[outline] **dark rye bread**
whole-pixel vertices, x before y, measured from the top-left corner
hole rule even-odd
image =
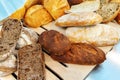
[[[0,61],[2,61],[6,59],[11,53],[14,49],[17,42],[20,36],[22,28],[23,27],[21,22],[16,19],[7,19],[3,22],[2,27],[1,33],[0,44]]]
[[[40,44],[30,44],[32,45],[28,45],[21,48],[18,53],[18,79],[16,80],[45,80],[45,69],[44,56],[42,52]]]

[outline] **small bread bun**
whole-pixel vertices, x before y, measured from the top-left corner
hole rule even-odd
[[[25,12],[26,10],[24,6],[23,7],[17,10],[12,14],[9,16],[10,18],[17,19],[19,20],[24,18]]]
[[[120,10],[116,18],[115,19],[120,25]]]
[[[67,1],[68,0],[44,0],[44,6],[52,16],[55,20],[56,19],[65,14],[65,11],[70,9],[70,7]]]
[[[68,3],[71,5],[75,5],[80,3],[84,1],[82,0],[68,0]]]
[[[30,27],[35,27],[33,28],[40,27],[42,25],[46,24],[52,21],[52,18],[48,12],[44,9],[42,5],[35,5],[31,7],[27,10],[27,11],[24,19],[26,24]]]

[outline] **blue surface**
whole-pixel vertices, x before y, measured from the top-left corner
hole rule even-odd
[[[1,20],[7,17],[18,9],[24,5],[25,1],[26,0],[0,0],[0,20]]]
[[[120,80],[120,41],[118,44],[114,46],[112,51],[107,54],[107,58],[106,61],[97,67],[87,76],[85,80]]]

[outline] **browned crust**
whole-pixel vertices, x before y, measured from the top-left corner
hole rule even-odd
[[[102,63],[106,58],[105,57],[105,53],[100,49],[92,45],[87,44],[83,43],[75,43],[77,44],[72,44],[71,49],[63,55],[59,56],[52,54],[51,57],[55,60],[60,61],[58,62],[70,63],[74,64],[87,65],[94,65]]]

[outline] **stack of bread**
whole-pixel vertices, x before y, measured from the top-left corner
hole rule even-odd
[[[26,28],[22,28],[22,30],[17,32],[21,32],[21,34],[19,40],[14,40],[12,41],[16,41],[12,44],[10,43],[11,48],[10,48],[5,44],[1,44],[5,42],[4,41],[8,41],[8,40],[6,40],[6,35],[2,33],[5,37],[4,40],[0,39],[1,46],[3,45],[10,50],[12,48],[15,43],[17,47],[15,48],[20,49],[18,55],[18,61],[19,63],[23,62],[18,67],[19,73],[27,74],[29,76],[31,76],[31,74],[34,74],[36,77],[41,76],[43,80],[44,80],[44,61],[41,52],[42,54],[41,49],[39,44],[40,43],[43,48],[49,52],[51,57],[55,60],[62,62],[75,64],[90,65],[98,64],[102,63],[105,59],[105,55],[103,51],[98,48],[98,47],[105,46],[112,46],[117,43],[120,39],[120,24],[119,26],[120,20],[120,5],[119,1],[113,0],[27,0],[24,6],[11,15],[10,18],[14,18],[20,20],[22,19],[24,24],[29,27],[38,28],[36,27],[44,26],[47,24],[52,22],[52,26],[53,24],[54,26],[45,27],[45,28],[51,30],[43,32],[39,37],[34,31],[29,30]],[[28,67],[30,65],[33,65],[29,62],[32,61],[37,61],[35,65],[34,66],[40,65],[39,66],[41,67],[36,67],[40,70],[41,70],[40,74],[36,74],[38,73],[31,70],[29,69],[33,69],[37,70],[32,66],[33,67]],[[58,26],[62,31],[63,32],[58,32],[50,29],[52,29],[52,27],[57,27],[58,30]],[[29,61],[30,60],[28,59],[33,58],[39,54],[38,59],[43,59],[39,62],[42,64],[36,64],[39,63],[36,59],[32,59]],[[4,52],[6,56],[3,60],[3,57],[0,58],[1,61],[9,59],[8,57],[9,53]],[[19,74],[19,79],[21,80],[28,77],[23,75]],[[29,74],[21,72],[24,67],[24,71],[28,71],[28,73]],[[0,47],[1,51],[5,47]],[[37,53],[33,56],[31,56],[33,53]],[[26,55],[30,57],[25,58]],[[8,28],[4,29],[8,31]],[[11,40],[8,36],[9,41],[10,41]],[[28,54],[29,51],[32,54]],[[0,53],[1,56],[4,53]],[[26,67],[25,64],[29,65]],[[38,39],[39,43],[37,43]],[[33,44],[31,45],[28,44]]]

